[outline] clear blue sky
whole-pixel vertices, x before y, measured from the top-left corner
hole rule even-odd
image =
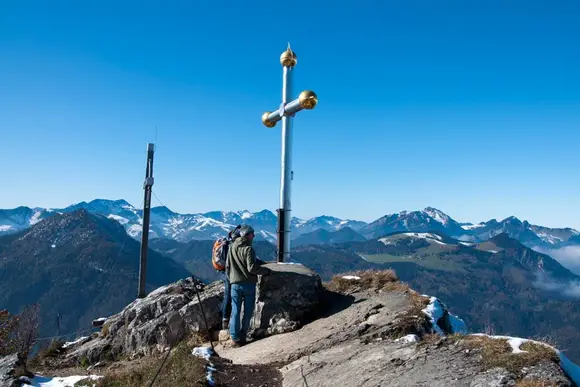
[[[146,143],[154,140],[158,126],[154,190],[165,204],[178,212],[275,208],[279,206],[280,126],[269,130],[260,123],[261,113],[278,107],[282,77],[278,58],[289,40],[298,57],[293,90],[313,89],[320,97],[317,109],[300,113],[295,121],[293,207],[295,216],[305,217],[326,214],[369,221],[391,212],[435,206],[461,221],[478,221],[514,215],[542,225],[580,227],[580,4],[576,1],[371,1],[293,2],[175,1],[22,1],[0,3],[0,209],[21,205],[55,207],[96,198],[124,198],[137,206],[141,203]]]

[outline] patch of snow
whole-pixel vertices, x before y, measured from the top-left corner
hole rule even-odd
[[[402,235],[424,239],[431,243],[436,243],[440,245],[449,245],[446,243],[442,242],[442,238],[438,235],[430,233],[405,233]]]
[[[97,322],[104,322],[109,318],[104,317],[100,317],[102,318],[98,318],[93,321]]]
[[[443,225],[447,225],[449,222],[449,217],[445,214],[438,210],[433,208],[426,208],[426,209],[422,211],[425,213],[436,221],[442,224]]]
[[[208,366],[206,368],[207,370],[206,375],[206,379],[211,387],[215,385],[215,379],[213,373],[217,371],[214,365],[210,360],[213,353],[212,349],[208,347],[197,347],[192,350],[192,355],[202,358],[209,362]]]
[[[42,211],[41,210],[37,210],[34,214],[29,220],[29,225],[31,226],[39,222],[40,221],[40,217],[42,213]]]
[[[441,328],[437,325],[437,321],[444,316],[444,308],[442,303],[435,297],[430,297],[430,302],[428,306],[421,311],[429,317],[432,326],[436,333],[441,335],[445,335]]]
[[[409,236],[411,236],[426,239],[433,239],[441,241],[443,239],[438,235],[430,233],[404,233],[404,235]]]
[[[89,337],[83,336],[74,341],[70,342],[66,342],[62,347],[62,348],[66,348],[74,345],[79,343],[84,340],[88,338]]]
[[[467,332],[467,326],[465,322],[460,318],[459,317],[448,312],[448,317],[453,333],[459,333],[466,334]]]
[[[496,250],[485,250],[488,252],[494,253],[494,254],[499,252]]]
[[[84,379],[96,380],[103,376],[92,375],[61,377],[44,377],[38,375],[31,379],[31,385],[34,387],[72,387],[78,382]]]
[[[395,342],[403,342],[408,343],[417,342],[419,341],[419,337],[417,335],[413,334],[410,334],[403,337],[396,339]]]
[[[343,279],[350,280],[358,280],[362,279],[358,276],[348,275],[346,276],[342,276]]]
[[[118,222],[122,225],[125,225],[129,223],[129,221],[128,219],[118,215],[112,214],[111,214],[107,216],[109,217],[107,218],[115,220]]]
[[[546,242],[553,245],[563,242],[563,239],[557,236],[545,233],[546,232],[540,232],[536,233],[536,235]]]
[[[0,232],[5,232],[9,231],[13,229],[13,226],[9,225],[0,225]]]
[[[441,335],[444,335],[444,333],[437,323],[444,315],[447,308],[439,299],[435,297],[431,297],[424,295],[423,296],[431,298],[428,306],[421,311],[428,316],[435,332]],[[467,333],[467,327],[465,323],[462,319],[457,316],[452,314],[447,311],[448,315],[448,320],[450,324],[453,333]]]
[[[204,358],[205,360],[209,361],[213,353],[212,349],[209,347],[195,347],[192,352],[192,355]]]
[[[53,244],[52,243],[51,248],[56,248],[56,246],[57,245]]]
[[[472,230],[478,228],[485,227],[485,223],[484,222],[480,222],[482,223],[471,225],[463,225],[460,227],[466,230]]]
[[[386,245],[393,245],[394,243],[388,238],[383,238],[379,239],[379,242],[381,242]]]
[[[247,219],[252,217],[254,215],[251,212],[247,211],[246,211],[241,214],[241,219]]]

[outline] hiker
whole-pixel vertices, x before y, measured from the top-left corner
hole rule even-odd
[[[239,236],[239,230],[242,225],[238,225],[235,229],[231,230],[226,237],[219,238],[214,244],[212,254],[212,262],[214,267],[218,272],[221,279],[224,285],[224,297],[220,309],[222,320],[222,329],[228,329],[231,312],[231,307],[230,284],[226,271],[227,252],[230,243]]]
[[[253,228],[248,225],[243,225],[239,231],[239,237],[234,240],[229,247],[226,263],[226,271],[231,287],[231,315],[229,327],[230,329],[230,336],[233,342],[233,346],[243,346],[246,342],[246,337],[254,310],[257,278],[257,274],[267,274],[268,270],[262,266],[265,262],[257,258],[252,244],[255,234]],[[242,301],[244,306],[244,314],[240,325],[240,321],[242,306]]]

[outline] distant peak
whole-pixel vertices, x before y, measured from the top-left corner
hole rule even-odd
[[[157,213],[167,213],[171,214],[175,213],[168,208],[169,207],[163,206],[159,206],[151,208],[151,211]]]
[[[514,216],[511,216],[504,219],[503,222],[512,223],[520,224],[522,223],[521,220]]]

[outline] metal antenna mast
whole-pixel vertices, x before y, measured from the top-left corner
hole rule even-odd
[[[147,155],[146,174],[143,189],[144,187],[144,204],[143,213],[142,236],[141,249],[140,256],[139,277],[138,298],[144,298],[146,295],[146,291],[145,287],[146,283],[147,261],[148,243],[149,230],[152,187],[154,183],[153,172],[154,151],[155,147],[153,143],[148,143],[147,148]]]

